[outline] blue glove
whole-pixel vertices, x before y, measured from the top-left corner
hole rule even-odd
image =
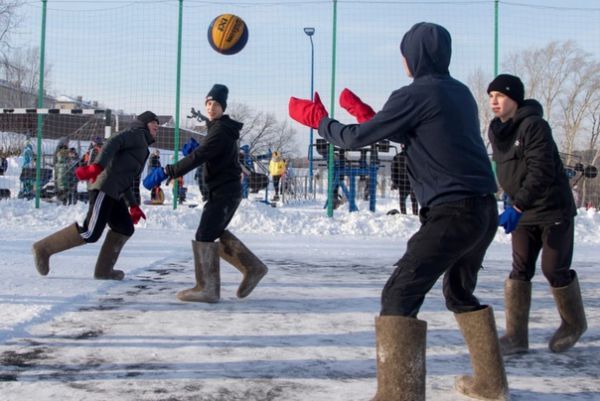
[[[522,215],[522,213],[516,210],[514,207],[510,206],[505,209],[499,216],[499,225],[503,227],[506,234],[508,234],[515,230]]]
[[[183,145],[182,150],[183,155],[186,156],[188,155],[195,149],[199,146],[199,144],[194,138],[190,137],[188,141]]]
[[[162,182],[168,178],[163,168],[157,167],[152,170],[151,173],[146,176],[143,181],[143,185],[148,191],[155,187],[159,186]]]

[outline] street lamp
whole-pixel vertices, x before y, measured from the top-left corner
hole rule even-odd
[[[304,27],[304,33],[309,37],[311,46],[311,74],[310,95],[311,101],[314,100],[314,46],[312,38],[315,32],[315,27]],[[313,131],[313,127],[310,128],[309,141],[308,155],[309,163],[309,192],[313,194]]]

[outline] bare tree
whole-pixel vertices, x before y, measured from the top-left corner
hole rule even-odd
[[[511,54],[503,65],[506,71],[520,76],[526,86],[526,97],[535,98],[543,105],[546,119],[554,128],[554,132],[560,140],[561,150],[569,155],[574,152],[578,144],[583,144],[587,140],[581,137],[589,130],[587,126],[589,122],[586,118],[595,107],[598,101],[598,92],[600,88],[600,67],[598,61],[594,60],[590,54],[577,47],[573,41],[559,42],[554,41],[541,48],[535,48]]]
[[[576,46],[573,41],[560,42],[554,41],[544,47],[530,49],[520,52],[512,53],[503,64],[504,70],[520,76],[526,86],[526,96],[539,100],[544,108],[546,120],[552,124],[557,100],[561,94],[573,71],[578,68],[577,62],[584,52]]]
[[[15,89],[11,99],[8,99],[12,107],[35,107],[37,97],[39,82],[40,61],[39,48],[34,47],[23,49],[14,49],[3,54],[0,59],[0,69],[6,81]],[[49,78],[52,67],[50,63],[46,63],[44,70],[44,85],[47,89],[50,85]]]
[[[572,154],[576,147],[576,143],[579,136],[585,135],[586,131],[584,127],[587,118],[598,106],[600,90],[600,63],[592,60],[590,54],[580,54],[577,61],[578,68],[573,70],[566,85],[562,96],[560,100],[561,117],[560,124],[564,135],[562,148],[568,155]],[[588,138],[583,138],[581,145],[588,142]]]
[[[592,107],[589,116],[591,123],[589,140],[588,145],[588,150],[594,151],[591,163],[595,165],[600,157],[600,148],[598,147],[598,143],[600,139],[600,94],[598,94],[595,103],[594,107]]]
[[[24,147],[27,140],[27,135],[18,133],[10,132],[0,132],[0,157],[8,158],[9,157],[19,156],[21,152]]]
[[[588,148],[586,153],[590,156],[589,165],[597,167],[600,159],[600,150],[599,146],[600,136],[600,93],[598,93],[589,114],[589,122],[590,130],[589,139],[587,147]],[[595,194],[596,200],[595,204],[597,205],[600,190],[600,186],[598,182],[598,177],[593,180],[583,180],[581,191],[581,199],[585,200],[589,198],[589,193]]]
[[[243,104],[234,104],[230,105],[228,111],[233,119],[242,122],[244,126],[241,133],[241,143],[249,145],[251,153],[262,154],[266,153],[270,150],[277,150],[287,157],[291,157],[295,154],[296,144],[295,137],[296,131],[287,125],[287,122],[279,122],[272,113],[258,112]]]
[[[10,36],[15,29],[22,22],[22,18],[18,13],[18,9],[22,6],[23,2],[22,0],[0,0],[0,50],[2,53],[7,49],[11,48],[10,41]]]

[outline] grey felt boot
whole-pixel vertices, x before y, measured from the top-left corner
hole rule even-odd
[[[109,230],[100,251],[95,268],[94,278],[101,279],[122,280],[124,277],[124,272],[120,270],[115,270],[114,267],[124,245],[131,236],[128,236],[117,233],[112,230]]]
[[[65,250],[85,244],[85,242],[79,233],[76,222],[34,243],[32,247],[32,250],[37,271],[44,276],[49,273],[49,260],[52,255],[61,252]]]
[[[511,279],[510,278],[505,281],[504,290],[506,328],[505,335],[499,339],[501,351],[503,355],[507,355],[528,352],[528,325],[531,301],[531,295],[532,287],[531,282]]]
[[[551,289],[561,318],[561,325],[554,334],[549,343],[549,347],[552,352],[563,352],[573,347],[580,337],[587,329],[587,322],[583,305],[579,283],[576,272],[572,281],[568,286]]]
[[[219,256],[225,260],[237,269],[243,274],[243,278],[237,292],[238,298],[243,298],[249,295],[260,281],[268,272],[267,266],[257,257],[234,235],[226,229],[220,238],[219,245]]]
[[[458,392],[473,398],[483,400],[506,401],[510,400],[507,380],[497,334],[493,312],[491,307],[487,306],[485,308],[472,312],[454,314],[459,325],[469,351],[473,372],[473,376],[461,376],[456,378],[455,387]]]
[[[426,363],[426,342],[427,322],[415,318],[400,316],[380,316],[375,319],[377,364],[377,392],[372,401],[425,401]]]
[[[219,257],[218,243],[212,242],[202,242],[192,241],[192,246],[194,258],[196,283],[195,287],[177,292],[177,298],[182,301],[214,303],[218,302],[220,298],[220,280]]]

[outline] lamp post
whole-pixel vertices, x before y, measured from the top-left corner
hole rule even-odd
[[[309,37],[311,46],[311,74],[310,95],[311,101],[314,100],[314,46],[312,38],[315,32],[315,27],[304,27],[304,33]],[[310,128],[309,141],[308,155],[309,165],[309,192],[313,194],[313,131],[313,127]]]

